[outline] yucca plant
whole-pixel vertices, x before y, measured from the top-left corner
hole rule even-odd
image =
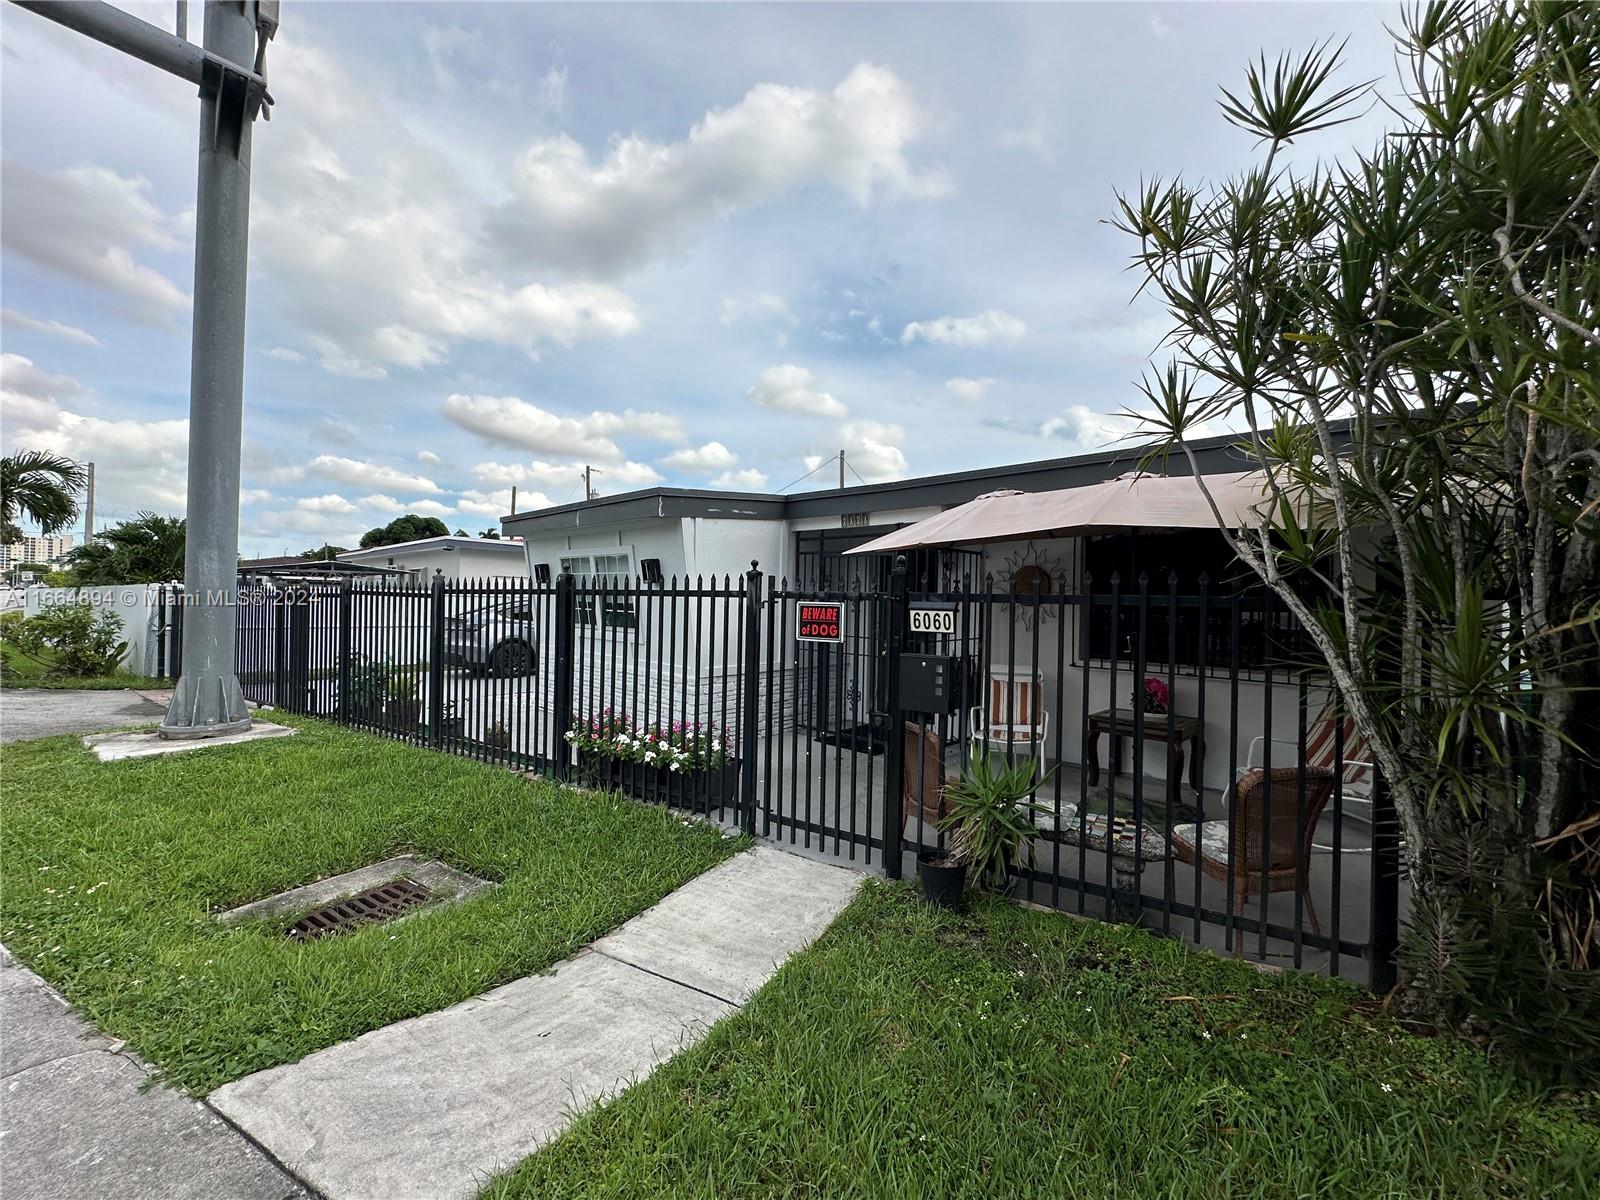
[[[938,823],[939,830],[950,835],[947,852],[950,864],[965,863],[976,885],[998,892],[1008,891],[1012,883],[1012,869],[1022,844],[1035,833],[1034,816],[1049,810],[1032,798],[1048,778],[1032,757],[1009,761],[979,752],[973,755],[962,778],[944,789],[945,814]]]

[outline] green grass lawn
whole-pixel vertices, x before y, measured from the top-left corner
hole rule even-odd
[[[120,672],[109,676],[91,677],[56,675],[51,663],[43,663],[27,657],[10,644],[0,642],[0,688],[19,689],[85,690],[158,689],[172,686],[171,681],[138,676]]]
[[[961,917],[929,910],[910,886],[871,885],[812,949],[790,961],[745,1010],[485,1190],[485,1197],[968,1197],[1115,1198],[1596,1196],[1600,1188],[1600,1098],[1539,1098],[1510,1081],[1464,1044],[1412,1036],[1377,1014],[1351,988],[1291,973],[1269,975],[1138,932],[987,901]]]
[[[0,936],[14,953],[63,992],[85,1016],[162,1068],[170,1080],[198,1092],[410,1016],[433,1011],[558,962],[730,854],[741,844],[709,825],[684,822],[661,808],[563,790],[504,771],[309,720],[274,715],[301,730],[296,737],[121,763],[99,764],[73,737],[14,744],[0,751],[2,808]],[[212,912],[405,852],[419,852],[500,883],[490,893],[404,921],[303,944],[288,941],[279,926],[220,927]]]

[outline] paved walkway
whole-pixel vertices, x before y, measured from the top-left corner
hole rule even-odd
[[[284,1172],[208,1107],[164,1086],[141,1090],[149,1081],[149,1067],[73,1014],[64,1000],[35,974],[16,963],[0,948],[0,1185],[6,1200],[217,1200],[288,1200],[306,1195]]]
[[[159,721],[164,717],[166,707],[137,692],[125,690],[102,690],[0,689],[0,743],[70,733],[88,733]]]
[[[862,875],[760,846],[696,878],[655,906],[547,974],[522,979],[443,1011],[408,1020],[217,1089],[208,1101],[329,1200],[468,1200],[489,1176],[516,1163],[562,1132],[576,1113],[640,1078],[742,1004],[792,954],[813,940],[854,897]]]

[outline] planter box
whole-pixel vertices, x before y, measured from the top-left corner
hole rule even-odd
[[[673,772],[667,769],[636,762],[596,756],[581,752],[578,756],[578,780],[588,785],[618,791],[639,799],[705,811],[709,809],[736,806],[739,798],[738,784],[741,761],[730,756],[721,767],[693,772]]]

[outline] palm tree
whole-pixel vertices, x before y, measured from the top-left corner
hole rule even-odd
[[[86,487],[88,473],[85,466],[65,457],[45,451],[25,451],[0,459],[0,544],[12,544],[25,536],[17,523],[19,516],[36,523],[44,536],[54,533],[74,522],[78,514],[75,496]]]
[[[73,549],[67,557],[77,585],[90,585],[163,582],[183,578],[186,535],[186,523],[183,518],[165,517],[144,510],[131,520],[120,522],[98,533],[93,542]]]

